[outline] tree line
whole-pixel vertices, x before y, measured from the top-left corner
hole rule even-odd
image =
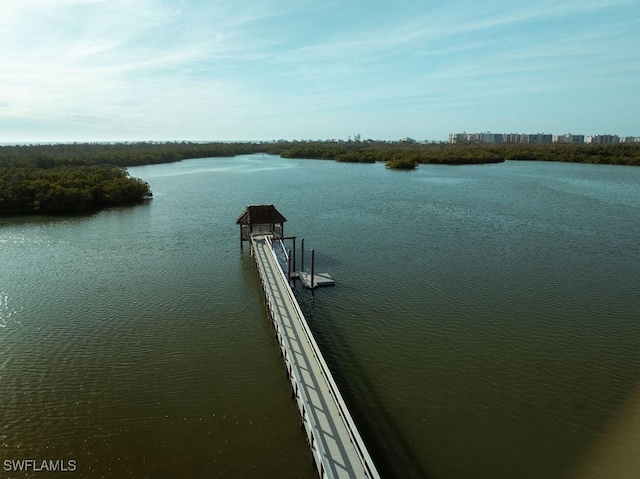
[[[367,140],[346,142],[326,141],[310,142],[231,143],[151,142],[103,144],[97,143],[56,144],[0,147],[0,216],[34,214],[74,214],[91,212],[110,206],[135,203],[151,197],[152,193],[147,183],[129,176],[124,167],[172,162],[190,158],[229,157],[241,154],[266,153],[288,158],[328,159],[336,161],[365,163],[384,162],[388,168],[412,169],[421,164],[446,164],[450,165],[495,163],[505,161],[556,161],[624,165],[640,165],[640,143],[599,145],[585,144],[561,144],[539,145],[507,144],[490,145],[422,144],[399,142],[390,143]]]
[[[258,145],[250,143],[226,143],[155,142],[151,143],[121,143],[109,144],[95,143],[55,144],[0,147],[0,216],[39,214],[84,214],[97,211],[106,207],[138,203],[153,196],[148,184],[140,179],[130,177],[124,167],[172,162],[190,158],[215,157],[225,157],[258,152]]]
[[[52,168],[38,168],[22,167],[0,168],[0,215],[59,214],[84,214],[96,211],[107,207],[137,203],[152,196],[149,184],[137,178],[132,178],[124,168],[102,165],[100,166],[60,166]]]
[[[640,143],[621,143],[619,144],[553,144],[531,145],[499,145],[504,153],[504,160],[545,161],[552,161],[619,165],[640,166]]]
[[[274,154],[287,158],[329,159],[341,162],[357,162],[366,163],[408,160],[420,164],[472,164],[501,162],[507,160],[552,161],[631,165],[640,165],[640,143],[598,145],[588,144],[549,144],[539,145],[517,144],[420,144],[366,140],[345,142],[328,141],[308,142],[286,142],[252,143],[248,142],[226,143],[161,142],[70,144],[7,146],[0,147],[0,168],[21,167],[52,168],[58,166],[84,166],[97,165],[134,166],[172,162],[192,158],[217,157],[229,157],[241,154],[263,153]]]
[[[334,143],[314,143],[274,145],[271,151],[285,158],[320,158],[333,159],[339,162],[353,162],[366,163],[383,162],[390,167],[406,167],[406,165],[429,164],[471,164],[500,162],[504,160],[500,154],[488,149],[475,146],[463,148],[451,148],[451,145],[418,144],[402,143],[368,142]]]
[[[87,143],[5,146],[0,147],[0,167],[11,167],[16,166],[23,167],[52,168],[58,166],[88,166],[92,165],[135,166],[173,162],[191,158],[224,157],[261,152],[260,144],[254,143],[204,143],[182,142],[137,142],[135,143]]]
[[[505,161],[555,161],[623,165],[640,165],[640,143],[596,145],[588,144],[544,144],[540,145],[518,144],[416,144],[373,142],[366,141],[343,143],[334,142],[296,143],[276,144],[270,147],[271,152],[287,158],[307,158],[330,159],[337,161],[370,163],[381,161],[391,168],[412,168],[420,164],[445,164],[452,165],[494,163]]]

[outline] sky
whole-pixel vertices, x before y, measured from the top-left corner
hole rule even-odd
[[[419,140],[445,140],[451,132],[615,134],[640,137],[640,2],[636,0],[470,0],[145,0],[0,0],[0,142],[137,141],[161,140],[228,141],[347,139],[359,134],[364,139],[394,140],[409,137]]]

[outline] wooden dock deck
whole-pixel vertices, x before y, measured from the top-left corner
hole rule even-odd
[[[297,403],[315,463],[321,478],[367,478],[376,479],[380,477],[310,330],[284,272],[279,264],[269,235],[255,235],[251,237],[252,253],[256,261],[269,312],[274,325],[288,374],[291,380],[293,395]]]

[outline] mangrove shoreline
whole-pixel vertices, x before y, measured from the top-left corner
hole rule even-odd
[[[343,142],[296,142],[242,143],[145,142],[129,143],[83,143],[13,146],[0,146],[0,216],[88,214],[107,207],[139,203],[153,196],[149,185],[140,179],[130,177],[124,167],[173,162],[191,158],[228,157],[244,154],[266,153],[288,158],[328,159],[340,162],[372,163],[383,162],[391,169],[413,169],[420,164],[434,164],[453,165],[499,163],[505,161],[550,161],[640,166],[640,143],[632,143],[601,145],[583,144],[551,144],[539,145],[517,144],[420,144],[400,142],[383,142],[367,140]]]

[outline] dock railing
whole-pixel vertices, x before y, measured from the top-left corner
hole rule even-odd
[[[278,322],[274,321],[275,328],[280,342],[285,344],[281,350],[287,371],[292,381],[294,397],[295,398],[302,417],[302,424],[309,440],[309,445],[319,474],[322,479],[333,479],[333,473],[325,468],[323,458],[329,458],[330,457],[324,448],[322,441],[317,440],[315,436],[315,431],[321,430],[313,415],[307,413],[307,405],[311,403],[304,389],[299,386],[302,382],[296,369],[292,367],[291,362],[288,356],[288,351],[294,351],[287,335],[282,333],[279,329]],[[271,299],[268,294],[266,295],[267,307],[271,313],[275,309],[271,304]],[[265,241],[270,252],[273,253],[273,249],[271,241],[266,236]],[[275,257],[278,271],[274,271],[274,274],[283,274]],[[258,262],[258,267],[262,270],[262,265]],[[261,273],[261,280],[263,277],[263,273]]]
[[[334,398],[340,415],[346,423],[349,436],[366,471],[368,476],[373,479],[380,479],[379,475],[360,435],[335,381],[329,369],[310,329],[303,313],[284,273],[280,267],[277,256],[274,251],[271,238],[266,236],[265,241],[278,266],[278,273],[287,285],[286,290],[291,299],[296,311],[306,337],[312,347],[313,354],[320,366],[321,372],[327,383],[331,394]]]

